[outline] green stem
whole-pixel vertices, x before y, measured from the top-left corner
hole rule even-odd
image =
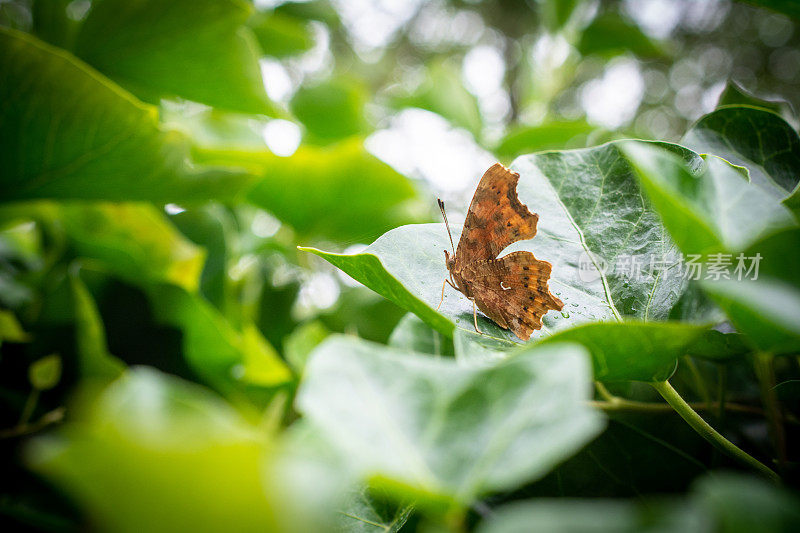
[[[38,389],[34,388],[28,396],[25,403],[17,426],[22,427],[26,426],[32,416],[38,402],[39,394],[40,391]]]
[[[759,352],[755,354],[753,359],[755,372],[760,386],[762,399],[769,423],[770,431],[773,442],[781,468],[785,466],[787,458],[786,444],[784,427],[783,426],[780,405],[774,388],[775,384],[775,378],[773,364],[774,356],[770,353]]]
[[[698,394],[703,401],[708,404],[711,403],[711,398],[705,382],[697,366],[691,357],[685,356],[683,359],[690,371]]]
[[[679,415],[702,437],[728,455],[754,468],[775,482],[779,482],[780,478],[774,471],[736,446],[719,433],[694,411],[691,407],[670,384],[668,381],[650,383],[656,390]]]

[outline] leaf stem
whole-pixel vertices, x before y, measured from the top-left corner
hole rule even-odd
[[[773,353],[759,352],[754,354],[753,360],[754,368],[760,386],[762,399],[769,423],[770,431],[780,467],[784,469],[787,459],[787,455],[785,433],[782,421],[780,405],[775,389],[775,377],[773,364],[774,360]]]
[[[774,482],[779,482],[780,478],[774,471],[736,446],[719,433],[701,417],[692,408],[671,385],[668,381],[650,383],[656,390],[679,415],[702,437],[728,455],[742,462],[759,471]]]

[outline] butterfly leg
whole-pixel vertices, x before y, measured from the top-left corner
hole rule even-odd
[[[439,304],[436,309],[438,311],[443,303],[445,286],[446,284],[450,284],[454,289],[458,290],[457,288],[449,279],[445,278],[445,279],[442,286],[441,297]]]
[[[482,331],[479,329],[477,321],[477,312],[475,300],[474,298],[468,298],[471,300],[473,307],[473,311],[474,325],[476,332],[482,334]]]

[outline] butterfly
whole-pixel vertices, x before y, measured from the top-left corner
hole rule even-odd
[[[520,201],[516,190],[520,175],[497,162],[485,172],[480,181],[470,204],[457,249],[454,245],[443,202],[438,200],[453,250],[452,257],[446,249],[444,253],[449,276],[442,284],[442,297],[438,309],[444,299],[445,285],[449,284],[472,301],[475,329],[479,332],[476,307],[502,328],[509,329],[522,340],[528,340],[533,331],[541,329],[543,316],[550,310],[562,310],[564,303],[549,292],[548,283],[552,268],[550,263],[535,258],[532,252],[518,251],[497,257],[505,248],[514,242],[533,238],[537,231],[538,215],[530,212]]]

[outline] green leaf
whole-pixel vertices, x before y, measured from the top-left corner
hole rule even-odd
[[[800,138],[795,130],[784,120],[776,114],[766,110],[747,106],[732,106],[721,108],[699,119],[684,136],[680,143],[697,152],[713,154],[721,157],[734,164],[746,167],[749,171],[752,182],[777,197],[782,198],[797,187],[800,177]]]
[[[652,203],[659,212],[672,237],[685,254],[705,254],[742,251],[763,236],[797,224],[791,213],[760,187],[748,181],[741,171],[724,160],[713,156],[707,156],[704,165],[694,172],[677,156],[652,144],[631,142],[625,145],[624,152],[637,171],[638,176]]]
[[[621,323],[598,323],[586,324],[558,332],[543,340],[544,345],[554,342],[572,342],[582,344],[591,353],[595,379],[603,382],[620,381],[664,381],[670,377],[676,368],[678,358],[684,355],[686,347],[700,335],[706,328],[678,322],[647,323],[643,322],[625,322]]]
[[[759,98],[752,94],[732,80],[729,79],[717,103],[718,108],[734,106],[745,106],[762,108],[777,114],[780,114],[783,109],[789,105],[784,102],[769,101]]]
[[[434,355],[452,355],[452,346],[448,339],[440,333],[429,326],[413,313],[407,313],[400,321],[392,332],[388,342],[389,346],[399,349]]]
[[[747,2],[754,5],[764,7],[787,15],[796,19],[800,19],[800,6],[793,0],[744,0]]]
[[[74,37],[78,24],[67,16],[67,7],[72,0],[34,0],[31,5],[32,25],[32,32],[41,39],[56,46],[67,49],[71,48]]]
[[[28,373],[29,380],[34,389],[42,391],[51,389],[57,385],[61,377],[62,365],[61,357],[57,354],[51,354],[40,359],[31,364]]]
[[[703,288],[724,310],[738,330],[746,334],[748,339],[760,350],[778,353],[796,353],[800,348],[800,288],[775,279],[760,279],[756,281],[721,280],[701,282]]]
[[[262,473],[269,462],[267,442],[262,430],[248,423],[227,404],[203,388],[143,367],[130,371],[87,404],[77,405],[68,424],[53,437],[34,441],[27,450],[29,464],[73,498],[98,528],[110,531],[231,530],[248,531],[276,531],[275,490],[267,490]]]
[[[718,361],[723,361],[743,356],[751,351],[745,342],[742,335],[738,333],[724,333],[711,329],[706,331],[686,348],[686,354],[694,357]]]
[[[125,364],[109,353],[103,323],[93,298],[81,279],[78,271],[70,274],[70,284],[74,307],[78,360],[81,376],[85,378],[97,378],[103,380],[113,380],[120,376],[125,370]]]
[[[584,121],[563,121],[561,122],[551,122],[535,126],[522,126],[512,130],[504,136],[494,149],[494,153],[503,157],[516,157],[523,154],[547,150],[570,148],[580,148],[608,140],[609,134]]]
[[[354,462],[356,469],[379,485],[412,492],[422,498],[419,505],[451,502],[464,507],[485,492],[509,489],[541,476],[596,435],[603,426],[600,415],[588,407],[591,376],[585,352],[576,345],[557,345],[532,349],[489,369],[464,368],[452,359],[435,359],[341,336],[328,339],[312,355],[295,405],[322,433],[329,443]]]
[[[327,147],[303,146],[291,157],[280,157],[267,152],[240,152],[217,150],[204,150],[199,156],[210,162],[235,163],[249,167],[261,177],[247,196],[251,202],[269,211],[282,221],[288,223],[303,236],[320,236],[348,242],[367,242],[391,227],[420,219],[413,211],[416,192],[409,180],[367,152],[360,139],[352,139]]]
[[[65,203],[37,202],[14,206],[20,213],[45,222],[64,231],[76,256],[97,261],[104,269],[136,285],[166,282],[178,285],[190,291],[196,291],[204,260],[204,253],[176,230],[161,211],[148,204],[122,203]]]
[[[285,359],[298,374],[302,373],[309,356],[312,352],[331,332],[319,321],[314,320],[300,325],[285,338],[284,343],[284,349]]]
[[[199,296],[175,285],[153,286],[148,292],[159,322],[179,328],[183,333],[183,349],[187,362],[202,379],[225,394],[235,397],[247,388],[256,391],[281,385],[292,379],[291,372],[274,349],[253,325],[245,324],[240,331],[233,327],[215,308]]]
[[[399,533],[413,511],[413,505],[392,505],[388,503],[386,495],[376,490],[369,490],[363,487],[350,493],[346,503],[338,512],[340,516],[337,521],[338,530],[342,533],[375,533],[379,531],[386,533]]]
[[[231,198],[249,183],[243,173],[214,169],[201,171],[190,168],[186,163],[187,151],[179,135],[160,131],[156,109],[140,102],[79,60],[28,35],[0,27],[0,101],[4,104],[0,109],[0,156],[5,170],[0,176],[4,201],[35,198],[82,198],[120,200],[140,199],[170,201],[204,198]]]
[[[650,38],[633,22],[618,13],[607,11],[600,15],[581,33],[577,48],[582,55],[598,54],[607,57],[628,53],[632,53],[642,58],[664,58],[667,54],[664,45]]]
[[[0,346],[4,341],[17,343],[28,342],[31,338],[29,334],[25,332],[23,328],[19,323],[13,312],[4,309],[0,309]]]
[[[539,215],[539,229],[536,238],[511,245],[506,251],[527,250],[554,265],[549,288],[566,303],[563,312],[545,314],[543,334],[587,321],[620,318],[624,315],[642,319],[665,319],[685,288],[686,282],[680,276],[665,276],[649,271],[650,258],[660,259],[676,252],[656,214],[647,204],[636,182],[633,169],[620,152],[619,143],[610,143],[595,148],[560,152],[548,152],[521,157],[511,166],[521,174],[518,190],[521,201]],[[418,316],[433,328],[450,337],[455,326],[472,329],[472,304],[458,293],[447,288],[440,311],[435,311],[440,300],[443,281],[448,276],[442,250],[449,250],[450,244],[443,223],[400,227],[388,232],[359,254],[336,254],[309,248],[300,248],[321,256],[379,294]],[[643,276],[635,276],[621,268],[595,270],[587,276],[581,265],[600,265],[605,261],[612,267],[620,256],[636,257],[642,268]],[[480,328],[492,336],[516,341],[512,335],[483,318]],[[696,164],[699,156],[676,145],[665,145]],[[453,226],[453,238],[458,240],[461,228]]]
[[[258,62],[258,46],[250,29],[245,26],[253,8],[243,0],[175,0],[168,2],[157,0],[142,0],[135,2],[123,0],[103,0],[94,2],[76,37],[75,54],[146,101],[157,103],[164,97],[178,97],[233,111],[270,114],[273,108],[266,96]]]
[[[291,16],[285,13],[275,12],[255,12],[248,21],[248,25],[252,30],[259,43],[261,50],[265,55],[280,58],[299,54],[310,50],[314,44],[312,32],[306,21]]]
[[[436,60],[428,66],[426,75],[422,84],[409,94],[396,94],[390,95],[390,102],[394,108],[418,107],[439,114],[455,126],[463,128],[472,133],[475,137],[479,137],[483,126],[483,122],[476,97],[465,88],[461,80],[459,68],[453,63],[443,60]]]
[[[291,112],[304,124],[310,135],[311,140],[324,144],[366,132],[368,127],[364,112],[364,106],[367,100],[367,89],[355,79],[340,76],[315,85],[300,86],[290,103]]]

